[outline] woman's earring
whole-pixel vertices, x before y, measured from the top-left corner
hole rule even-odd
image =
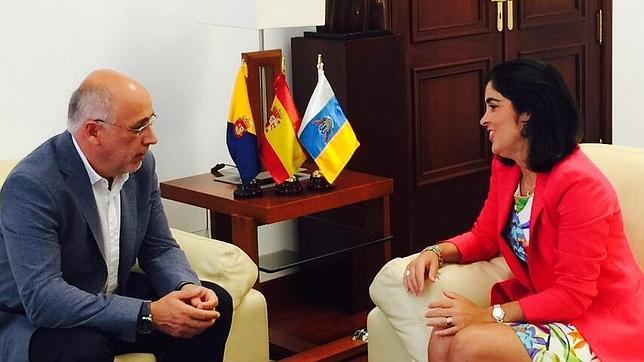
[[[524,113],[520,115],[520,120],[523,125],[526,125],[530,119],[530,114],[526,113]]]

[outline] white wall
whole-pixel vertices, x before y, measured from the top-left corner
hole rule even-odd
[[[174,0],[51,1],[47,0],[0,0],[0,159],[22,158],[46,139],[65,130],[68,97],[88,73],[97,68],[111,68],[126,73],[142,82],[152,94],[158,119],[154,126],[161,142],[152,149],[156,156],[160,181],[206,172],[217,162],[231,162],[225,143],[226,120],[233,80],[240,63],[240,52],[259,50],[259,30],[204,25],[204,9],[212,9],[212,2],[229,0],[194,0],[186,2]],[[171,225],[190,231],[205,229],[205,211],[172,203],[165,203]],[[293,248],[292,225],[286,224],[260,230],[262,240],[261,251],[266,252],[282,247]],[[265,30],[265,49],[281,48],[290,62],[290,37],[301,35],[304,28]]]
[[[202,25],[195,21],[199,1],[192,1],[193,8],[180,1],[160,0],[155,2],[139,0],[130,1],[92,2],[77,0],[54,2],[43,0],[10,1],[0,0],[0,40],[2,54],[0,62],[0,119],[3,131],[0,135],[0,157],[22,157],[46,138],[61,131],[65,124],[67,101],[71,93],[88,72],[97,68],[114,68],[139,79],[152,93],[159,118],[156,127],[161,140],[154,153],[160,158],[158,173],[161,179],[173,178],[209,168],[214,161],[229,161],[224,141],[225,121],[233,78],[238,67],[241,52],[258,50],[258,31],[253,30]],[[266,48],[283,47],[288,57],[290,36],[300,35],[303,29],[266,30]]]
[[[613,143],[630,146],[644,147],[644,112],[642,108],[644,104],[644,59],[644,23],[641,18],[644,13],[644,1],[636,0],[614,0],[613,5],[613,79],[612,90],[613,114]]]

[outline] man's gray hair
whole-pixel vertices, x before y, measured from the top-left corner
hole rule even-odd
[[[112,100],[111,94],[107,88],[91,87],[79,87],[71,96],[68,108],[68,117],[67,128],[70,133],[74,134],[82,125],[87,119],[99,119],[109,123],[113,123]]]

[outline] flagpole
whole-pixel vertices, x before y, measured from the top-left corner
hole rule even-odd
[[[334,186],[328,182],[321,171],[318,165],[318,169],[312,172],[308,183],[307,188],[312,191],[323,191],[328,190],[334,188]],[[318,53],[317,56],[317,66],[318,73],[323,70],[324,63],[322,61],[322,54]],[[319,73],[318,75],[318,83],[319,81]]]

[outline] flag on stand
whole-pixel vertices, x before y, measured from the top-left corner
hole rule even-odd
[[[297,134],[301,121],[283,73],[279,72],[273,84],[275,96],[268,117],[263,126],[264,137],[260,139],[260,155],[264,165],[276,183],[280,184],[295,174],[306,159],[306,155],[302,149],[297,138]]]
[[[249,183],[252,179],[256,177],[260,170],[257,149],[257,139],[255,127],[247,91],[246,78],[248,73],[247,64],[243,62],[237,74],[234,86],[228,119],[227,132],[227,144],[229,152],[239,172],[243,184]]]
[[[318,66],[318,81],[306,109],[298,135],[303,146],[315,161],[323,175],[329,183],[333,183],[339,174],[348,162],[359,145],[358,141],[353,130],[345,116],[324,73],[323,66],[321,62]]]

